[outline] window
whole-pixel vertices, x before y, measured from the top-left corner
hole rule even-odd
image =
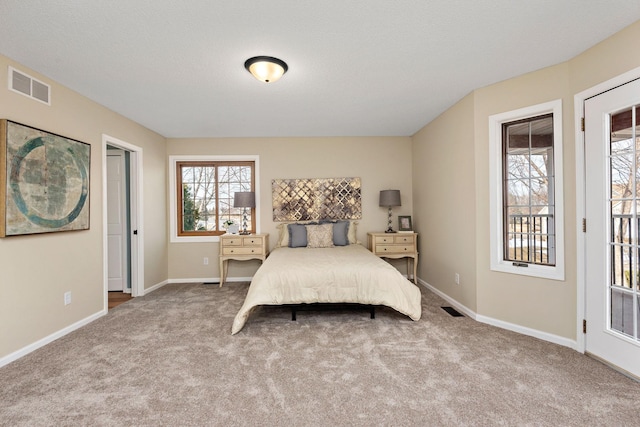
[[[230,220],[242,228],[244,208],[235,208],[233,204],[235,191],[256,191],[256,159],[243,157],[173,156],[170,161],[172,172],[171,205],[172,241],[187,241],[218,240],[214,237],[224,234],[226,230],[225,222]],[[256,233],[256,208],[247,208],[247,230]]]
[[[554,161],[553,136],[553,115],[545,115],[502,124],[503,172],[503,217],[504,259],[510,261],[548,265],[555,265],[554,186],[553,165]]]
[[[549,103],[490,117],[492,163],[491,168],[492,191],[491,266],[493,270],[564,280],[562,221],[562,186],[562,175],[561,100]]]

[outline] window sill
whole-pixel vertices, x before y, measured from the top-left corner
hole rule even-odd
[[[527,276],[560,281],[564,281],[565,279],[563,269],[557,266],[554,267],[531,264],[526,264],[528,267],[518,267],[513,265],[514,262],[500,261],[496,263],[492,263],[491,270],[500,272]]]

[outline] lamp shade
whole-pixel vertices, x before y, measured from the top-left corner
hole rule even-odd
[[[386,207],[390,207],[401,206],[401,199],[399,190],[381,190],[379,198],[379,206]]]
[[[246,207],[251,208],[255,207],[255,192],[234,192],[234,207]]]
[[[283,61],[277,58],[266,56],[257,56],[247,60],[244,65],[247,70],[257,79],[266,83],[275,82],[287,72],[288,68],[287,64]]]

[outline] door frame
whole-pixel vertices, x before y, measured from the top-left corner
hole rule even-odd
[[[144,296],[144,250],[143,197],[143,152],[142,148],[102,133],[102,199],[103,231],[103,276],[104,298],[104,310],[108,312],[108,278],[107,219],[107,145],[119,148],[130,153],[130,181],[129,185],[130,193],[131,239],[131,295],[135,297]],[[137,234],[133,235],[133,230],[137,230]]]
[[[583,322],[586,318],[586,253],[585,234],[583,230],[583,220],[586,216],[586,194],[585,145],[585,134],[582,128],[582,120],[585,114],[584,102],[588,99],[636,79],[640,78],[640,66],[574,95],[574,117],[576,164],[576,224],[577,244],[576,248],[577,272],[577,300],[576,310],[577,314],[576,329],[576,350],[582,353],[586,352],[586,342],[583,330]]]

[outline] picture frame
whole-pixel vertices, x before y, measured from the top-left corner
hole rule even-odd
[[[90,226],[90,175],[91,145],[86,143],[2,118],[0,122],[0,237],[6,237],[66,231],[88,230]]]
[[[413,231],[412,226],[412,220],[411,216],[398,216],[398,228],[399,232],[411,232]]]

